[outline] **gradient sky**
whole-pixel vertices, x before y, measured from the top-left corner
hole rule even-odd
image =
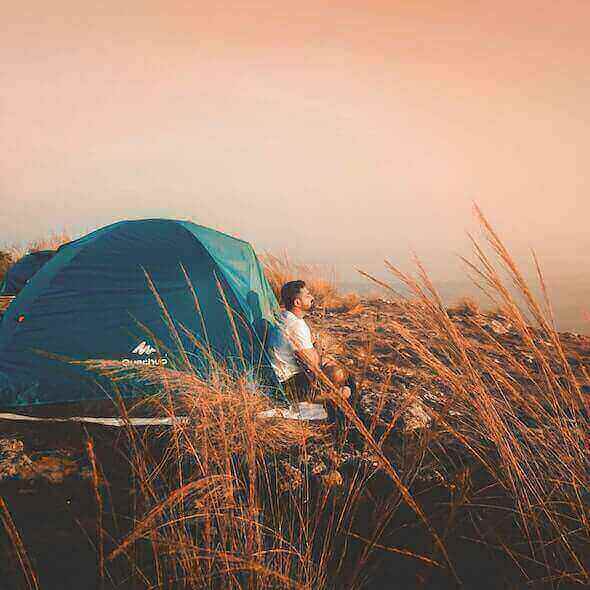
[[[551,265],[587,259],[590,248],[589,220],[590,154],[590,2],[532,0],[487,2],[438,0],[403,2],[233,2],[71,1],[25,2],[3,6],[0,69],[0,241],[26,240],[63,227],[76,234],[123,218],[163,216],[189,219],[247,238],[259,249],[283,250],[310,261],[367,265],[388,257],[397,260],[413,248],[437,269],[467,245],[466,230],[476,229],[470,207],[475,199],[517,254],[533,245]]]

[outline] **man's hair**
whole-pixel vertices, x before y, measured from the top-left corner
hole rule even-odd
[[[301,290],[306,286],[305,281],[301,280],[297,280],[293,281],[289,281],[282,286],[280,295],[281,301],[285,308],[288,310],[292,309],[294,304],[294,300],[299,296]]]

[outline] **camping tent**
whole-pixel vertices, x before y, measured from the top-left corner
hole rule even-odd
[[[124,364],[173,365],[181,349],[185,351],[193,367],[203,375],[209,368],[211,355],[221,360],[234,371],[265,372],[264,378],[272,380],[263,346],[264,330],[273,323],[278,304],[249,243],[187,221],[149,219],[115,223],[62,246],[29,280],[8,309],[0,324],[0,406],[4,407],[108,399],[108,392],[100,377],[85,366],[70,362],[97,359],[120,361]],[[130,387],[122,391],[124,397],[140,396],[142,389]]]
[[[46,262],[52,258],[55,253],[55,250],[44,250],[27,254],[21,258],[9,268],[0,287],[0,295],[17,295],[24,287],[27,282]]]

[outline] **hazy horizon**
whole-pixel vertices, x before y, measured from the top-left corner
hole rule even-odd
[[[477,232],[471,205],[477,201],[517,258],[524,260],[531,246],[537,251],[549,276],[587,277],[590,240],[586,227],[589,215],[590,91],[590,3],[536,1],[486,3],[457,1],[399,3],[303,2],[296,4],[226,2],[222,5],[142,2],[88,4],[59,0],[49,5],[41,3],[12,4],[4,9],[0,82],[0,148],[1,242],[26,241],[63,228],[76,235],[120,219],[154,217],[188,218],[249,240],[260,250],[284,251],[307,262],[332,264],[343,270],[346,281],[356,266],[375,268],[385,257],[404,264],[412,250],[421,255],[435,277],[456,279],[456,254],[470,251],[466,231]]]

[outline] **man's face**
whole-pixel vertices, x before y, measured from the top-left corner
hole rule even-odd
[[[304,311],[308,311],[312,309],[314,301],[314,297],[313,296],[308,289],[306,285],[300,291],[297,297],[296,304],[299,300],[299,307]]]

